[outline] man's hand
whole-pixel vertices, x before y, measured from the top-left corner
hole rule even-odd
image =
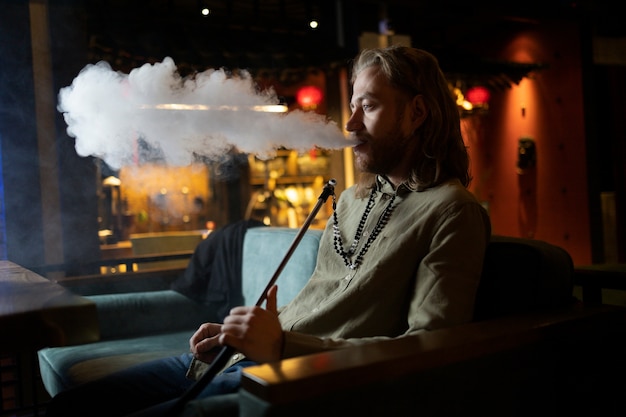
[[[219,340],[222,325],[213,323],[204,323],[199,328],[192,336],[189,341],[191,351],[197,359],[210,364],[216,356],[221,346]]]
[[[220,345],[228,345],[245,355],[252,360],[259,363],[280,360],[282,351],[283,332],[278,317],[276,296],[278,287],[274,285],[268,291],[265,309],[258,307],[236,307],[232,309],[221,327],[221,333],[218,337]]]

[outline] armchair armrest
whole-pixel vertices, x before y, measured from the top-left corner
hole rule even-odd
[[[194,330],[202,323],[206,321],[215,321],[217,314],[207,306],[196,302],[173,290],[134,292],[130,293],[93,295],[87,297],[96,303],[101,336],[102,340],[141,336],[168,332],[168,333],[186,330]]]
[[[287,415],[298,409],[298,415],[314,415],[323,411],[325,415],[340,415],[347,412],[356,415],[397,415],[426,410],[432,415],[452,415],[459,411],[450,408],[458,407],[472,415],[471,408],[487,415],[498,411],[486,407],[518,407],[517,400],[526,407],[538,406],[538,398],[558,403],[560,388],[563,395],[572,396],[572,391],[567,389],[572,377],[583,370],[585,361],[594,362],[593,369],[602,368],[610,356],[607,343],[600,343],[617,329],[624,335],[626,309],[613,306],[582,307],[576,306],[558,312],[527,314],[473,323],[424,333],[410,337],[284,360],[279,362],[246,368],[243,373],[241,398],[244,415]],[[541,389],[555,382],[549,378],[556,378],[557,392],[543,393]],[[572,363],[579,362],[575,371],[565,372]],[[536,394],[529,399],[525,398],[529,391]]]

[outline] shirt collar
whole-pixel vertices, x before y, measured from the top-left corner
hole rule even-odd
[[[385,177],[381,175],[377,175],[376,178],[375,190],[388,194],[396,194],[402,196],[410,192],[411,191],[404,182],[399,185],[397,189],[395,189],[390,181]]]

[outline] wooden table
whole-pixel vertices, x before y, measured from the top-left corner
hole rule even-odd
[[[35,351],[43,347],[72,345],[98,341],[100,336],[95,303],[83,297],[74,294],[62,286],[10,261],[0,261],[0,352]]]

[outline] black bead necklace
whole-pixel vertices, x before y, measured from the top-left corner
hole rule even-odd
[[[359,252],[353,263],[350,259],[354,254],[362,236],[366,221],[375,202],[375,190],[372,190],[365,209],[360,221],[353,241],[348,251],[344,251],[338,220],[336,209],[336,196],[333,194],[333,228],[334,248],[338,255],[342,257],[346,266],[352,270],[356,269],[361,263],[366,252],[387,223],[395,207],[393,205],[396,195],[397,194],[393,194],[388,204],[385,208],[383,212],[371,233],[369,234],[368,239]]]

